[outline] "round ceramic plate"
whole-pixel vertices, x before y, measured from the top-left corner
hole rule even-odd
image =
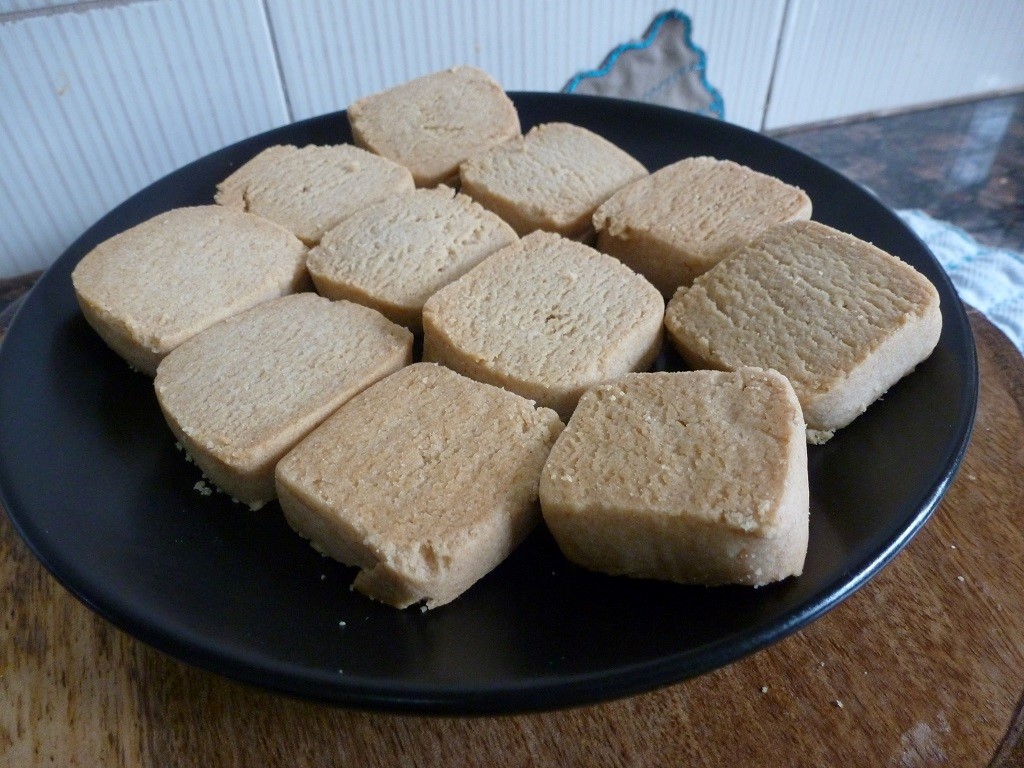
[[[203,497],[192,488],[201,476],[180,454],[160,414],[149,379],[131,371],[88,327],[76,304],[69,275],[80,258],[101,240],[173,207],[211,203],[216,183],[267,145],[351,142],[345,113],[328,115],[278,129],[216,152],[162,179],[118,207],[80,237],[40,280],[17,315],[0,350],[0,500],[32,551],[63,585],[94,610],[134,636],[186,662],[268,689],[359,708],[438,713],[515,712],[582,704],[649,690],[715,669],[784,637],[832,608],[882,568],[926,521],[951,481],[968,442],[977,398],[977,368],[967,315],[938,263],[897,217],[858,185],[793,149],[739,127],[669,109],[600,98],[547,94],[513,94],[525,130],[539,122],[571,121],[603,135],[653,169],[693,154],[729,158],[804,188],[814,201],[814,218],[876,244],[913,265],[935,283],[942,299],[944,329],[935,353],[827,445],[810,448],[810,545],[803,576],[758,589],[690,587],[592,574],[565,561],[542,524],[505,562],[453,603],[433,611],[397,610],[371,602],[349,589],[355,571],[318,555],[287,526],[276,502],[255,513],[219,494]],[[680,360],[666,351],[657,366],[678,369]]]

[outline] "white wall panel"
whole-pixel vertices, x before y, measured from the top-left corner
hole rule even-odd
[[[25,16],[0,24],[0,277],[47,267],[72,240],[112,207],[157,178],[221,146],[288,121],[284,98],[261,0],[235,0],[210,3],[181,0],[158,0],[131,4],[91,5],[58,13]]]
[[[790,0],[765,127],[769,129],[964,97],[987,92],[1024,87],[1024,3],[1019,0],[898,0],[850,0],[840,3],[823,0]]]
[[[458,64],[473,64],[491,73],[509,90],[558,91],[579,71],[596,69],[617,45],[641,38],[654,17],[668,6],[661,0],[435,0],[404,2],[397,0],[267,0],[293,113],[297,119],[342,109],[355,99],[417,76]],[[693,42],[708,54],[707,80],[725,96],[726,119],[750,127],[760,127],[785,0],[745,0],[725,3],[714,0],[691,0],[674,5],[693,20]]]
[[[1024,87],[1024,0],[847,0],[684,0],[666,5],[662,0],[89,0],[0,0],[0,277],[47,266],[71,240],[117,203],[158,177],[216,148],[288,121],[344,108],[352,100],[411,78],[457,64],[474,64],[492,73],[510,90],[557,91],[579,72],[597,69],[616,46],[640,39],[657,14],[674,7],[692,18],[692,41],[707,54],[706,80],[724,96],[726,120],[749,127],[771,129]]]

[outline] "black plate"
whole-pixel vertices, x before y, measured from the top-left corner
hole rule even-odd
[[[255,514],[219,495],[204,498],[192,489],[200,474],[179,453],[157,407],[150,380],[132,372],[90,331],[77,307],[68,275],[78,261],[97,242],[172,207],[210,203],[216,183],[264,147],[280,143],[338,143],[352,140],[344,112],[308,120],[230,146],[167,176],[112,211],[71,246],[34,287],[0,348],[0,500],[35,555],[77,598],[126,631],[181,660],[272,690],[362,708],[439,713],[514,712],[588,703],[654,688],[720,667],[791,633],[839,603],[884,566],[926,521],[951,481],[968,442],[977,399],[977,368],[970,326],[948,279],[925,247],[894,214],[854,183],[793,149],[742,128],[664,108],[598,98],[552,94],[516,94],[524,129],[540,122],[570,121],[599,132],[653,169],[686,156],[701,154],[730,158],[803,187],[814,201],[814,218],[875,243],[912,264],[935,283],[942,299],[944,329],[935,354],[831,442],[810,450],[811,515],[809,552],[803,576],[763,588],[698,588],[607,577],[583,571],[564,561],[543,525],[503,564],[452,604],[431,612],[399,611],[373,603],[348,589],[354,571],[321,557],[287,527],[276,503]],[[659,365],[676,368],[679,359],[666,353]]]

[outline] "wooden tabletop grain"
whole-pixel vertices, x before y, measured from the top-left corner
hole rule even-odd
[[[332,708],[272,695],[179,663],[118,631],[74,599],[45,572],[18,537],[5,514],[0,515],[0,592],[5,608],[0,639],[0,766],[326,766],[330,765],[491,766],[576,765],[633,766],[1024,766],[1020,703],[1024,679],[1024,361],[997,329],[972,311],[981,371],[981,393],[975,432],[960,473],[936,513],[903,553],[853,597],[797,634],[739,662],[695,680],[620,701],[561,712],[498,718],[435,718],[373,714]]]

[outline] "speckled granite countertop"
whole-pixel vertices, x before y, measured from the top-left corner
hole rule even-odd
[[[774,137],[820,160],[854,180],[872,189],[889,207],[896,209],[915,208],[960,227],[984,245],[1024,251],[1024,94],[1019,94],[828,126],[776,133]]]

